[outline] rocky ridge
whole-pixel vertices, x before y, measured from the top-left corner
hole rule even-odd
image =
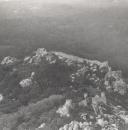
[[[95,60],[90,60],[67,54],[62,52],[48,51],[44,48],[40,48],[31,55],[27,56],[23,59],[18,59],[14,57],[5,57],[1,62],[0,69],[1,73],[0,78],[0,91],[2,96],[1,101],[0,107],[1,117],[0,124],[0,128],[7,128],[11,130],[13,129],[24,130],[34,129],[57,130],[128,130],[128,106],[127,97],[128,85],[122,75],[121,71],[113,71],[111,67],[109,66],[107,61],[102,62]],[[39,102],[43,101],[47,98],[52,95],[59,95],[63,97],[59,102],[59,98],[56,105],[50,105],[49,109],[53,115],[49,115],[49,112],[38,111],[38,107],[35,109]],[[13,123],[15,124],[1,123],[3,122],[2,117],[5,121],[5,114],[11,116],[11,114],[15,114],[18,119],[22,117],[23,115],[20,117],[21,109],[25,109],[27,113],[31,113],[29,119],[26,115],[21,121]],[[34,110],[31,112],[27,109],[32,104]],[[43,119],[44,113],[51,119]],[[60,124],[54,121],[59,119]],[[39,113],[34,117],[33,113]],[[32,118],[35,122],[35,124],[32,124]],[[42,111],[45,106],[41,105]],[[42,113],[42,119],[40,116]]]

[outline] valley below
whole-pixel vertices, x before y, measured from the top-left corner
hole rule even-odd
[[[49,50],[54,50],[63,51],[72,54],[91,59],[97,59],[101,61],[108,61],[115,68],[121,69],[127,75],[128,66],[127,68],[128,59],[128,40],[127,36],[128,30],[128,26],[127,5],[127,1],[125,4],[119,3],[113,5],[111,1],[105,2],[101,4],[94,3],[91,7],[91,4],[88,4],[88,1],[76,0],[68,2],[69,1],[59,1],[55,0],[54,2],[50,0],[48,1],[44,0],[34,1],[27,0],[26,2],[18,0],[13,0],[7,1],[1,0],[0,3],[0,50],[0,54],[2,58],[6,55],[13,55],[22,56],[31,52],[37,48],[43,47]]]

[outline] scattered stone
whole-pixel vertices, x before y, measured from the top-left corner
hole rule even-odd
[[[84,95],[84,100],[83,100],[79,102],[79,106],[87,107],[88,103],[88,98],[87,100],[88,96],[87,98],[88,94],[86,92]]]
[[[37,128],[45,128],[46,124],[44,123],[43,123]]]
[[[24,58],[24,63],[29,63],[30,62],[31,64],[31,58],[32,57],[28,56]]]
[[[97,115],[100,110],[99,109],[99,104],[102,103],[106,105],[107,103],[106,97],[104,92],[101,92],[101,96],[97,95],[94,97],[92,97],[92,106],[95,113]]]
[[[105,83],[103,83],[107,86],[105,87],[110,90],[111,88],[111,91],[119,93],[121,95],[122,95],[126,94],[128,87],[128,86],[124,80],[123,80],[121,71],[111,71],[107,73],[105,77]]]
[[[32,81],[29,77],[28,79],[25,79],[23,80],[19,83],[22,88],[29,87],[32,85]]]
[[[32,72],[31,75],[32,76],[26,79],[22,79],[24,80],[20,81],[20,83],[19,83],[22,88],[29,87],[33,84],[33,79],[35,75],[35,72]]]
[[[105,122],[103,118],[99,118],[101,119],[97,119],[97,124],[101,126],[102,127],[106,126],[105,125]]]
[[[60,114],[61,117],[66,116],[66,117],[70,117],[70,110],[73,108],[72,101],[73,100],[67,99],[64,105],[57,110],[56,113]]]
[[[85,122],[71,121],[71,123],[67,124],[60,128],[58,129],[61,130],[93,130],[90,128],[92,128],[89,123]]]
[[[50,64],[55,64],[57,61],[57,57],[52,53],[48,53],[46,56],[46,61]]]
[[[4,98],[2,94],[0,94],[0,102],[3,101]]]
[[[6,57],[2,60],[1,65],[13,65],[18,62],[17,58],[11,57],[12,56],[8,56]]]

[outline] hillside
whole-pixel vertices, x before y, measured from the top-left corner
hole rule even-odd
[[[11,130],[127,130],[128,126],[128,100],[127,102],[128,94],[128,86],[121,72],[122,71],[114,71],[108,64],[108,62],[102,62],[95,60],[91,60],[71,55],[61,52],[52,51],[48,51],[43,48],[39,48],[34,52],[22,58],[13,57],[9,56],[4,58],[1,62],[0,67],[0,130]]]

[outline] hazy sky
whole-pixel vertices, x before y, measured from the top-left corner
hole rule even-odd
[[[58,3],[56,2],[61,3],[73,3],[71,4],[76,3],[82,3],[80,2],[84,3],[89,6],[91,5],[95,6],[99,5],[114,4],[124,4],[128,3],[128,0],[0,0],[1,1],[9,2],[14,1],[21,1],[25,2],[30,1],[31,2],[35,1],[40,2],[45,2],[50,3],[48,2],[53,3]]]
[[[8,2],[8,3],[10,2],[19,1],[20,4],[21,2],[25,4],[36,2],[37,3],[48,3],[52,4],[50,3],[57,4],[61,4],[59,3],[63,4],[67,4],[69,5],[69,4],[73,5],[74,4],[78,4],[82,6],[98,8],[96,7],[102,7],[117,6],[127,6],[128,4],[128,0],[0,0],[0,2]]]

